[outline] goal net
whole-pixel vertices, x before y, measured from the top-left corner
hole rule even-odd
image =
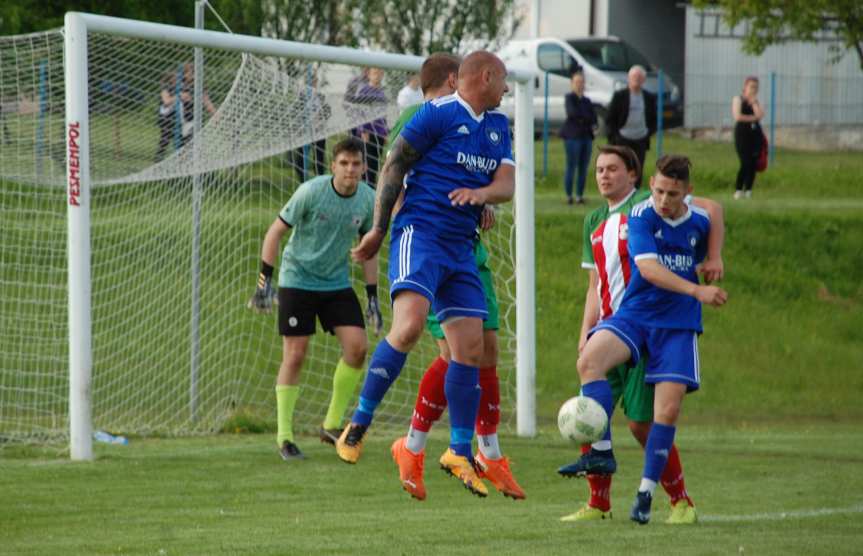
[[[94,32],[87,33],[89,155],[90,281],[92,367],[91,398],[93,427],[118,433],[182,435],[271,426],[275,423],[274,383],[282,352],[275,315],[252,314],[245,305],[254,290],[264,232],[303,180],[329,171],[331,147],[343,137],[369,129],[363,125],[381,119],[391,126],[400,112],[395,99],[411,72],[386,66],[382,83],[369,82],[362,67],[319,60],[269,56],[234,50],[203,48],[196,74],[195,47],[164,41]],[[67,205],[85,201],[65,180],[77,178],[79,140],[76,124],[64,125],[63,37],[58,31],[0,40],[0,185],[0,251],[3,261],[0,282],[0,442],[59,442],[69,438],[69,303],[67,291]],[[501,313],[499,374],[504,422],[515,414],[515,336],[514,223],[510,204],[497,212],[497,225],[483,237],[491,255]],[[340,348],[333,337],[318,330],[309,347],[294,421],[297,431],[317,429],[325,414]],[[377,411],[377,425],[408,425],[420,377],[438,350],[428,336],[410,355],[405,369]],[[379,287],[386,328],[390,320],[386,248],[382,251]],[[384,157],[368,142],[369,182]],[[366,304],[361,269],[352,264],[353,283],[362,304]],[[370,352],[378,341],[370,331]]]

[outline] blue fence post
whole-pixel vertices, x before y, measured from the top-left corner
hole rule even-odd
[[[46,151],[45,144],[45,119],[48,105],[47,98],[47,61],[43,60],[39,65],[39,121],[37,131],[36,143],[37,161],[37,175],[42,176],[42,159]]]
[[[182,129],[184,121],[183,108],[181,99],[181,95],[183,86],[184,69],[183,64],[180,64],[177,71],[177,76],[175,82],[175,110],[174,143],[176,151],[182,147]]]
[[[544,110],[543,133],[543,177],[546,177],[548,172],[548,153],[549,131],[549,117],[548,113],[549,93],[549,74],[546,70],[544,80],[544,84],[545,88],[544,93]]]
[[[771,165],[774,163],[775,157],[775,128],[776,106],[776,71],[770,73],[770,117],[769,140],[769,161]]]
[[[660,69],[657,77],[658,81],[657,88],[657,115],[656,132],[657,158],[660,158],[663,154],[663,143],[664,97],[664,75],[662,70]]]

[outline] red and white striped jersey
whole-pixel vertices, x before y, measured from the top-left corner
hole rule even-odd
[[[594,255],[595,265],[599,277],[598,292],[600,303],[600,320],[604,319],[612,315],[618,308],[630,279],[630,263],[627,246],[627,213],[618,212],[613,214],[596,229],[591,236],[591,242]]]
[[[628,232],[627,217],[632,207],[650,196],[648,190],[635,190],[625,199],[613,207],[603,206],[593,211],[585,217],[583,258],[582,267],[588,269],[596,269],[598,276],[597,292],[599,298],[600,320],[606,319],[617,311],[630,278],[631,266],[627,246],[627,236]]]

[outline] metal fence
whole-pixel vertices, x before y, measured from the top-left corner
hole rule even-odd
[[[734,126],[731,110],[732,97],[741,93],[744,78],[749,74],[758,77],[760,84],[759,99],[765,111],[765,124],[780,126],[863,125],[863,71],[856,77],[803,76],[773,72],[747,74],[735,73],[731,74],[687,73],[686,78],[684,123],[687,128],[721,127],[725,128]]]
[[[856,53],[847,49],[837,62],[836,57],[843,47],[837,36],[824,32],[815,41],[806,43],[789,41],[768,47],[761,55],[753,56],[742,52],[742,40],[748,31],[744,23],[731,29],[722,21],[721,12],[714,10],[698,10],[689,6],[687,10],[684,96],[685,100],[684,125],[688,128],[726,128],[732,126],[731,100],[734,95],[740,94],[745,76],[758,76],[761,86],[759,97],[766,113],[765,123],[778,126],[812,126],[863,125],[863,71]]]

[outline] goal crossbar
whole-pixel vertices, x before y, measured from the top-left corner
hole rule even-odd
[[[97,32],[111,35],[286,58],[406,71],[418,71],[423,61],[422,57],[360,50],[352,48],[310,44],[196,29],[74,12],[65,15],[64,36],[65,44],[66,120],[65,133],[66,155],[69,357],[69,394],[70,457],[74,460],[92,460],[92,354],[90,201],[91,187],[88,70],[88,34]],[[535,344],[534,173],[532,95],[534,75],[528,72],[508,69],[509,78],[515,83],[515,148],[517,161],[515,202],[516,350],[517,433],[523,436],[533,436],[536,432],[535,397]]]

